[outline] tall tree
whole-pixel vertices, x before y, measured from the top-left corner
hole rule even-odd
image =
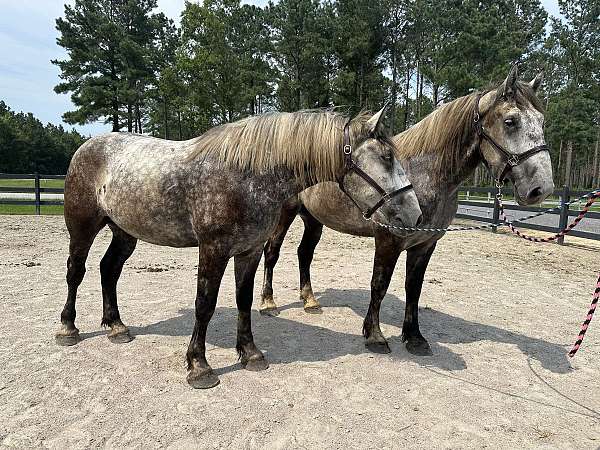
[[[67,59],[51,61],[60,68],[62,82],[55,87],[56,93],[71,93],[71,99],[77,109],[64,113],[66,123],[83,124],[102,119],[107,123],[111,123],[113,131],[119,131],[125,122],[129,131],[133,129],[133,109],[139,109],[143,100],[145,87],[155,75],[152,60],[153,50],[158,33],[168,22],[163,14],[151,14],[152,10],[157,6],[156,0],[76,0],[74,5],[65,5],[65,16],[56,20],[56,27],[60,34],[56,42],[67,51]]]

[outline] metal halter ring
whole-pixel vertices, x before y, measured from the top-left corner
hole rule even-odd
[[[343,146],[343,151],[345,155],[350,155],[352,151],[351,145],[347,144]]]

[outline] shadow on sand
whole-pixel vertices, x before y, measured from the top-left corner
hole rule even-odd
[[[461,355],[440,344],[472,343],[486,340],[515,346],[529,359],[538,361],[546,369],[556,373],[568,373],[571,369],[564,347],[555,343],[452,316],[432,309],[420,308],[420,319],[422,331],[431,344],[433,355],[424,357],[414,356],[407,352],[398,335],[387,336],[392,352],[389,356],[399,360],[409,360],[427,367],[434,367],[452,371],[466,369],[466,363]],[[253,311],[253,330],[257,346],[264,351],[271,364],[282,364],[298,361],[310,362],[330,360],[344,355],[370,353],[364,346],[360,328],[353,334],[336,331],[302,322],[294,321],[281,317],[264,317]],[[237,323],[237,309],[232,307],[218,307],[209,326],[207,342],[221,348],[234,348]],[[191,336],[195,316],[192,309],[183,309],[178,316],[142,327],[130,327],[133,335]],[[329,307],[346,307],[362,318],[367,312],[370,292],[365,290],[344,290],[328,289],[319,296],[326,316]],[[404,312],[404,302],[389,293],[383,303],[381,313],[382,322],[401,326]],[[282,306],[281,310],[303,307],[300,302]],[[220,369],[221,373],[235,370],[236,366]]]

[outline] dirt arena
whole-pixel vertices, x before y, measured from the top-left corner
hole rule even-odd
[[[105,230],[94,244],[88,263],[88,272],[79,292],[77,324],[84,340],[74,348],[57,347],[53,339],[66,293],[65,270],[68,237],[61,217],[1,216],[0,221],[0,318],[3,330],[0,345],[0,446],[66,448],[115,447],[154,448],[457,448],[600,448],[600,317],[594,319],[580,353],[571,361],[566,355],[588,307],[599,268],[599,244],[571,238],[569,246],[531,244],[508,235],[485,232],[455,233],[445,237],[434,254],[426,278],[421,303],[421,329],[432,345],[433,357],[415,357],[406,352],[399,338],[404,308],[403,257],[381,310],[382,328],[392,347],[391,355],[370,354],[364,347],[361,329],[368,302],[374,241],[325,231],[313,265],[313,286],[324,307],[323,315],[305,315],[298,299],[296,249],[302,229],[297,221],[292,227],[275,273],[276,300],[283,310],[278,317],[253,316],[255,341],[271,362],[268,371],[256,373],[242,370],[235,351],[236,314],[232,266],[226,271],[217,310],[209,328],[207,356],[222,383],[209,391],[193,390],[186,384],[184,358],[193,325],[196,250],[163,248],[141,243],[125,268],[119,286],[121,316],[136,338],[125,345],[110,344],[100,326],[101,298],[98,264],[110,238]]]

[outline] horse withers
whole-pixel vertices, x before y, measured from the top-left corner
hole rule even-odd
[[[199,247],[195,324],[187,354],[188,381],[194,388],[209,388],[220,382],[205,358],[205,339],[208,324],[215,310],[220,282],[229,258],[234,258],[238,320],[236,347],[243,365],[247,370],[263,370],[269,365],[254,343],[251,328],[251,310],[254,278],[265,242],[273,232],[285,201],[316,182],[339,181],[353,204],[372,214],[373,219],[390,224],[413,226],[422,218],[418,201],[401,166],[394,156],[394,147],[382,128],[383,110],[371,117],[363,114],[350,121],[340,113],[317,111],[290,113],[270,113],[219,126],[192,140],[177,142],[130,134],[112,133],[90,139],[74,154],[65,180],[64,213],[70,240],[67,268],[68,293],[56,339],[62,345],[75,345],[80,338],[75,322],[76,291],[84,276],[86,258],[96,235],[106,224],[112,229],[112,240],[100,264],[103,304],[102,325],[110,328],[107,338],[116,343],[129,342],[132,338],[118,311],[116,286],[124,264],[134,250],[138,239],[165,247]]]
[[[552,168],[543,133],[544,116],[542,105],[536,94],[542,79],[540,74],[528,83],[518,81],[516,65],[501,85],[493,89],[464,96],[441,106],[413,127],[393,138],[398,158],[405,168],[417,194],[422,211],[424,228],[447,228],[457,212],[459,186],[471,175],[480,163],[485,164],[498,183],[507,180],[513,182],[517,203],[524,205],[539,203],[553,192]],[[376,352],[390,352],[389,346],[380,329],[379,314],[381,302],[387,291],[400,252],[407,250],[405,287],[406,305],[402,336],[408,351],[415,354],[429,354],[430,346],[420,332],[418,320],[418,305],[425,272],[437,242],[445,233],[414,232],[405,236],[395,235],[385,228],[364,220],[352,203],[346,199],[334,183],[323,183],[310,188],[286,203],[276,231],[265,247],[264,283],[260,308],[262,313],[272,315],[277,313],[272,286],[273,271],[286,233],[296,214],[301,216],[305,229],[298,251],[300,274],[300,296],[307,312],[320,311],[320,304],[313,293],[310,277],[310,265],[324,225],[335,230],[354,235],[375,237],[375,253],[371,289],[371,300],[363,328],[367,347]]]

